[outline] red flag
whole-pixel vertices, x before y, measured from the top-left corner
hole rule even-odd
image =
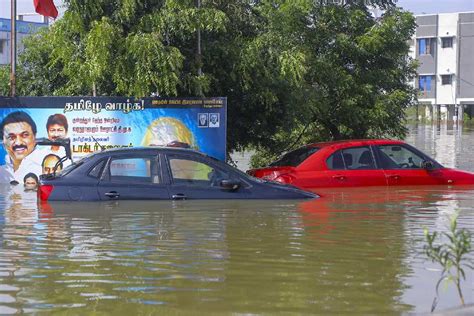
[[[35,11],[39,14],[45,16],[51,17],[55,19],[57,18],[58,14],[58,12],[54,4],[53,0],[34,0]]]

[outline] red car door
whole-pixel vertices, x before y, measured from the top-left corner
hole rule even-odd
[[[446,183],[443,169],[437,168],[430,170],[423,168],[424,162],[429,160],[433,165],[437,166],[440,165],[431,160],[420,152],[406,145],[398,144],[389,144],[385,145],[380,145],[376,146],[376,152],[379,159],[379,163],[384,170],[388,185],[433,185],[444,184]]]
[[[352,147],[339,150],[332,154],[326,161],[327,169],[325,172],[325,177],[329,187],[344,187],[367,186],[383,186],[387,185],[384,171],[377,166],[371,147],[367,146],[362,146],[360,147]]]
[[[408,170],[400,169],[393,169],[389,170],[384,170],[387,178],[387,182],[389,186],[398,185],[436,185],[444,183],[443,178],[443,173],[439,170],[434,170],[430,171],[422,169],[415,170],[415,169]]]

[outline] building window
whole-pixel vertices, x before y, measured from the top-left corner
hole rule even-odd
[[[418,51],[419,55],[429,55],[429,54],[433,55],[434,51],[435,38],[424,38],[422,39],[418,39]]]
[[[442,85],[451,85],[452,83],[452,75],[450,74],[446,75],[441,75],[441,79]]]
[[[453,47],[453,37],[444,37],[440,40],[442,40],[442,48],[449,48]]]
[[[431,91],[431,84],[432,76],[419,76],[419,90],[426,93]]]
[[[3,54],[4,52],[4,43],[6,43],[6,40],[2,39],[0,39],[0,54]]]

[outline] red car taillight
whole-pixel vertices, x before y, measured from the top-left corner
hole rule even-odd
[[[280,175],[275,178],[274,181],[285,184],[291,184],[295,178],[295,177],[288,174],[282,174],[284,175]]]
[[[272,172],[261,177],[263,179],[272,181],[276,181],[276,180],[281,173],[280,171],[272,171]]]
[[[40,185],[38,189],[38,195],[39,199],[43,201],[47,201],[50,195],[53,190],[54,186],[52,185]]]

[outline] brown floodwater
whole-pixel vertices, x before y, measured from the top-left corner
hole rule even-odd
[[[423,230],[447,232],[450,217],[457,213],[460,227],[474,231],[474,187],[440,187],[357,188],[342,190],[317,190],[323,198],[308,201],[121,201],[106,203],[53,203],[38,205],[34,193],[16,192],[5,186],[0,188],[0,314],[34,313],[107,314],[275,314],[404,314],[429,312],[435,295],[435,287],[441,272],[440,266],[429,261],[423,252],[424,243]],[[445,165],[474,171],[474,131],[420,126],[412,128],[407,141],[428,153]],[[437,310],[460,306],[459,296],[451,283],[440,288]],[[474,304],[474,279],[472,270],[467,269],[462,288],[466,303]]]

